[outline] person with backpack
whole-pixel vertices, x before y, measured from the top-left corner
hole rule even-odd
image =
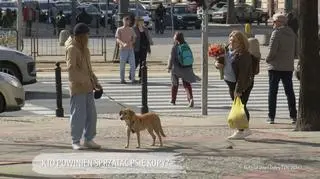
[[[188,107],[193,107],[194,103],[191,83],[193,83],[200,80],[200,78],[194,74],[193,67],[193,61],[194,61],[192,52],[189,46],[184,39],[184,35],[180,32],[176,32],[174,36],[174,46],[172,47],[171,54],[168,61],[168,66],[167,66],[169,74],[171,71],[171,84],[172,82],[171,91],[171,99],[170,103],[173,105],[177,104],[176,103],[176,98],[178,90],[179,84],[179,80],[181,77],[186,93],[187,93]]]
[[[253,61],[252,56],[249,51],[249,43],[246,35],[239,31],[233,31],[229,36],[229,45],[227,46],[226,57],[223,65],[217,62],[215,64],[216,68],[220,69],[224,68],[224,79],[229,89],[229,93],[233,102],[235,99],[235,97],[240,97],[241,101],[244,107],[248,122],[250,119],[250,114],[246,106],[254,83],[254,75],[253,71],[252,62]],[[234,134],[228,137],[228,139],[243,139],[248,136],[251,135],[251,131],[248,129],[238,129]]]

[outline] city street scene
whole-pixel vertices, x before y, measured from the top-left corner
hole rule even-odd
[[[210,0],[203,1],[129,0],[0,0],[0,127],[0,178],[113,178],[164,179],[168,178],[243,179],[320,179],[320,80],[317,76],[320,66],[320,12],[320,2],[316,0]]]

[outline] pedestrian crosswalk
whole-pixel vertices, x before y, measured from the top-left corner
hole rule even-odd
[[[157,77],[148,77],[148,105],[149,111],[153,111],[160,114],[175,115],[196,116],[201,115],[201,82],[192,84],[195,105],[194,108],[188,108],[187,105],[188,104],[186,94],[182,86],[180,84],[176,104],[174,106],[170,104],[171,94],[171,86],[170,76]],[[136,107],[140,108],[142,104],[141,99],[141,85],[137,84],[120,84],[119,79],[114,77],[100,77],[99,80],[104,90],[104,95],[101,99],[109,99],[111,98],[125,106],[132,107]],[[209,76],[208,87],[208,115],[219,116],[225,116],[229,113],[232,102],[229,95],[228,88],[224,81],[220,80],[218,76]],[[258,75],[255,79],[255,83],[247,105],[252,117],[263,117],[267,118],[268,108],[268,78],[264,75]],[[286,97],[284,93],[283,87],[280,83],[277,101],[277,111],[276,118],[289,118],[289,115]],[[54,79],[44,79],[38,81],[45,85],[55,85]],[[294,88],[298,103],[299,89],[299,82],[294,79]],[[68,90],[68,83],[66,79],[63,79],[63,88]]]

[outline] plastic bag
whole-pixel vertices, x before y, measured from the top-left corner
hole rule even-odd
[[[249,127],[249,123],[247,119],[246,112],[245,114],[244,106],[241,101],[240,97],[236,97],[234,101],[230,112],[228,116],[228,124],[230,128],[237,129],[245,129]]]

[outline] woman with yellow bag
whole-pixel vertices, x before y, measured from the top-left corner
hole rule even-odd
[[[230,113],[228,119],[229,126],[232,128],[236,128],[237,130],[234,134],[228,137],[228,139],[242,139],[250,135],[252,133],[248,128],[248,124],[250,115],[246,106],[250,93],[253,87],[253,81],[254,76],[252,68],[252,59],[251,55],[248,50],[249,46],[248,39],[242,32],[238,31],[232,31],[229,36],[229,43],[227,47],[226,56],[224,64],[221,64],[217,62],[215,64],[216,68],[223,69],[224,73],[224,79],[229,88],[230,97],[234,102]]]

